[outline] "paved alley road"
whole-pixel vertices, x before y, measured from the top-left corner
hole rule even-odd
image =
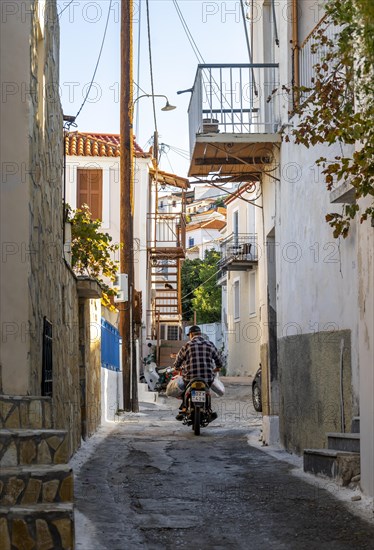
[[[213,400],[220,417],[196,438],[191,429],[174,420],[179,401],[170,399],[163,407],[149,404],[142,405],[140,415],[127,415],[113,428],[102,428],[91,449],[89,444],[76,454],[73,460],[76,477],[76,547],[80,550],[155,550],[180,548],[225,550],[230,549],[374,549],[374,525],[352,514],[328,492],[293,475],[291,466],[248,444],[248,433],[257,430],[261,423],[250,402],[250,385],[228,385],[225,398]]]

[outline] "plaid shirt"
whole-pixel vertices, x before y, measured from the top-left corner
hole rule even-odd
[[[182,373],[184,380],[188,381],[194,378],[201,378],[207,381],[210,385],[214,378],[213,369],[216,368],[222,368],[222,363],[214,344],[200,336],[195,336],[182,347],[178,354],[174,364],[174,368],[179,369],[183,366]]]

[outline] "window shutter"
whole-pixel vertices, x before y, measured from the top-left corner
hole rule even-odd
[[[88,205],[93,219],[102,219],[102,169],[78,169],[78,184],[77,189],[78,200],[77,202],[79,208],[84,204]]]

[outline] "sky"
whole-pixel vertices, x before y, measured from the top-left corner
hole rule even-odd
[[[94,73],[101,46],[108,15],[108,27],[100,61],[88,99],[77,119],[78,130],[83,132],[120,133],[119,111],[120,55],[120,0],[81,0],[57,0],[60,17],[60,86],[63,111],[65,115],[76,115],[81,107]],[[198,61],[184,31],[173,0],[149,0],[152,66],[153,70],[154,93],[165,95],[177,109],[169,112],[160,111],[165,103],[164,98],[155,98],[159,144],[164,143],[167,154],[161,155],[161,169],[183,176],[187,175],[189,162],[185,157],[189,149],[188,126],[188,105],[191,93],[177,95],[177,91],[193,87]],[[214,1],[192,0],[178,0],[177,4],[206,63],[249,63],[239,0]],[[146,0],[134,0],[134,26],[133,30],[134,52],[133,78],[143,91],[134,86],[134,95],[151,92],[146,6]],[[138,125],[135,115],[134,128],[138,144],[147,150],[154,131],[152,99],[144,97],[138,100],[139,114]],[[173,151],[169,146],[185,151],[184,157]]]

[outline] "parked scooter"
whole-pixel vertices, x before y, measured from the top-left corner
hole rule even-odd
[[[156,391],[160,393],[165,392],[168,384],[172,377],[173,368],[169,367],[157,367],[156,363],[152,361],[148,362],[145,360],[143,375],[146,382],[148,386],[151,391]]]

